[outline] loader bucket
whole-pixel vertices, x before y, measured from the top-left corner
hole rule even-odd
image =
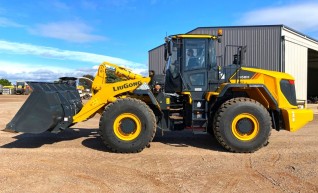
[[[47,131],[54,132],[58,132],[67,128],[71,125],[73,121],[72,117],[80,111],[82,107],[82,102],[80,98],[79,94],[75,87],[65,84],[59,83],[31,82],[28,82],[29,86],[33,89],[33,91],[26,101],[11,121],[7,125],[5,131],[14,132],[37,133],[41,133]]]

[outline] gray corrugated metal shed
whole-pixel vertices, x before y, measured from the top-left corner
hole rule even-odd
[[[296,89],[298,99],[307,99],[307,92],[309,97],[310,96],[318,93],[318,90],[315,85],[317,79],[318,67],[318,40],[312,38],[284,25],[261,25],[257,26],[230,26],[208,27],[199,27],[188,32],[188,34],[205,34],[216,35],[218,29],[223,29],[223,35],[221,44],[216,43],[217,59],[219,65],[230,64],[234,55],[237,51],[233,48],[229,48],[225,53],[225,45],[234,45],[247,46],[247,51],[245,61],[245,66],[252,66],[264,69],[286,72],[294,76],[297,82]],[[164,55],[164,46],[161,45],[149,51],[149,70],[153,70],[158,74],[162,74],[165,66]]]
[[[231,27],[227,26],[219,27],[199,27],[187,33],[190,34],[208,34],[213,35],[217,34],[218,29],[223,29],[223,35],[221,44],[216,44],[217,55],[219,64],[223,64],[225,59],[227,63],[231,63],[232,57],[235,51],[234,48],[227,48],[227,52],[226,57],[222,56],[224,55],[225,45],[240,45],[247,46],[246,61],[246,66],[255,66],[266,69],[273,70],[281,71],[281,60],[280,56],[281,48],[280,40],[281,34],[280,34],[282,25],[273,25],[269,26],[235,26]],[[163,44],[149,51],[149,69],[153,70],[157,73],[161,74],[164,68],[165,63],[163,53],[164,55],[164,49]]]
[[[247,46],[246,61],[246,66],[253,66],[271,70],[281,71],[280,55],[281,49],[280,44],[281,38],[280,40],[281,33],[280,26],[272,26],[262,27],[254,26],[252,27],[229,27],[223,28],[223,34],[222,43],[216,44],[217,52],[218,56],[224,56],[225,50],[225,45],[238,45]],[[202,34],[206,33],[211,34],[217,34],[217,30],[220,28],[198,28],[190,32],[192,34]],[[231,63],[233,54],[235,54],[235,49],[227,49],[226,56],[222,58],[225,59],[227,64]]]
[[[188,32],[190,34],[205,34],[216,35],[218,29],[223,29],[223,34],[222,43],[216,45],[218,60],[222,65],[226,59],[226,63],[230,63],[235,50],[229,48],[225,57],[224,56],[225,45],[238,45],[247,46],[246,61],[246,66],[253,66],[265,69],[279,71],[284,71],[284,60],[282,54],[283,50],[282,28],[286,28],[314,41],[318,42],[318,41],[286,26],[282,25],[259,25],[257,26],[230,26],[208,27],[199,27]],[[163,44],[157,47],[149,50],[149,70],[153,70],[161,75],[165,65],[164,56],[164,49]]]

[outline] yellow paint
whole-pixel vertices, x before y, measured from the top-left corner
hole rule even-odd
[[[199,34],[179,34],[171,37],[174,38],[191,38],[206,39],[217,39],[217,36],[202,34],[203,35]]]
[[[205,100],[210,101],[211,97],[216,96],[220,95],[219,94],[218,92],[207,92],[205,96]]]
[[[73,123],[80,122],[86,120],[97,112],[101,112],[99,110],[109,103],[116,101],[117,98],[123,96],[121,94],[128,92],[132,92],[136,89],[142,84],[144,83],[148,84],[150,81],[150,77],[143,77],[130,71],[111,63],[105,62],[100,64],[99,68],[92,85],[93,93],[92,97],[83,107],[80,112],[76,114],[73,118]],[[114,68],[115,72],[117,76],[126,78],[127,80],[122,81],[114,83],[106,83],[107,76],[106,75],[107,66]]]
[[[284,125],[286,130],[291,131],[296,131],[308,123],[308,122],[313,120],[313,112],[308,109],[298,109],[298,107],[294,105],[290,104],[282,92],[280,86],[280,80],[295,80],[290,74],[284,73],[254,68],[250,68],[242,67],[242,70],[253,72],[255,72],[255,75],[249,79],[241,79],[239,84],[261,84],[265,85],[268,90],[276,101],[278,105],[278,108],[282,110],[283,118]],[[247,93],[251,98],[259,102],[263,105],[268,109],[275,109],[275,104],[271,100],[267,93],[261,88],[246,87],[242,88],[233,88],[233,91],[243,91]],[[223,89],[226,84],[222,84],[220,87],[219,93]],[[236,80],[229,80],[232,84],[236,83]]]
[[[122,140],[125,141],[130,141],[135,139],[140,135],[141,131],[141,122],[139,118],[134,114],[128,113],[123,113],[116,118],[113,125],[113,130],[116,136],[117,137]],[[131,133],[125,133],[123,130],[121,122],[122,123],[123,120],[127,119],[132,120],[135,125],[135,127]]]
[[[12,89],[15,87],[13,86],[3,86],[3,88]]]
[[[242,84],[261,84],[265,85],[273,97],[277,102],[279,108],[296,108],[298,107],[291,104],[290,104],[284,95],[281,91],[280,86],[280,82],[282,79],[287,80],[295,80],[292,76],[286,73],[279,72],[267,70],[252,68],[242,67],[242,70],[247,71],[254,72],[255,74],[254,76],[249,79],[241,79],[240,82]],[[236,79],[231,79],[230,82],[232,83],[236,83]],[[271,101],[269,100],[265,93],[261,93],[267,98],[267,101]],[[235,78],[235,75],[231,76]],[[264,105],[264,99],[263,101],[262,105],[263,103]]]
[[[169,105],[170,103],[170,98],[166,98],[166,104]]]
[[[82,90],[82,92],[85,88],[83,87],[85,86],[79,85],[75,88],[77,88],[77,90]]]
[[[259,132],[260,126],[259,128],[259,123],[256,117],[255,117],[251,114],[247,113],[243,113],[238,115],[234,118],[234,119],[232,123],[232,132],[234,136],[238,139],[243,141],[247,141],[251,140],[255,138]],[[238,130],[237,125],[240,120],[242,120],[243,119],[247,119],[252,122],[253,126],[252,131],[249,133],[242,133]]]
[[[188,95],[189,100],[188,101],[189,104],[192,104],[192,97],[190,92],[181,92],[182,95]]]
[[[310,109],[281,109],[282,111],[283,116],[285,125],[285,130],[291,131],[292,132],[296,131],[305,125],[309,122],[313,120],[313,111]]]
[[[223,36],[223,30],[222,29],[218,29],[218,34],[217,32],[218,36]]]

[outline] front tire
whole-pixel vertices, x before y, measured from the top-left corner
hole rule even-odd
[[[221,105],[214,118],[214,123],[213,130],[216,138],[221,145],[226,149],[232,152],[245,153],[250,153],[255,151],[266,145],[268,142],[271,130],[271,119],[269,114],[266,108],[258,102],[252,99],[248,98],[240,97],[242,98],[234,98],[227,101]]]
[[[143,102],[139,100],[131,98],[127,98],[123,99],[119,99],[112,103],[107,105],[101,117],[100,122],[100,133],[104,143],[110,150],[114,152],[127,153],[136,153],[141,151],[148,146],[153,139],[156,131],[156,120],[154,115],[151,109]]]

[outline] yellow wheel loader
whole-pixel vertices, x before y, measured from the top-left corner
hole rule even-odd
[[[100,65],[92,86],[93,97],[83,106],[76,88],[65,84],[29,82],[34,91],[9,124],[7,124],[6,130],[18,132],[39,133],[49,131],[55,133],[66,129],[75,124],[86,120],[92,117],[97,113],[101,115],[99,126],[99,132],[103,141],[108,148],[114,152],[130,153],[142,151],[152,140],[158,127],[163,131],[191,129],[194,133],[211,133],[223,147],[232,152],[253,152],[266,145],[272,129],[281,130],[296,131],[313,119],[313,111],[306,109],[299,109],[297,105],[294,78],[288,74],[254,68],[242,67],[244,47],[238,46],[233,65],[223,66],[217,64],[216,59],[215,45],[220,39],[221,33],[216,36],[206,35],[174,35],[166,38],[165,49],[165,58],[167,62],[164,77],[152,74],[151,77],[143,77],[117,65],[105,62]],[[123,80],[119,82],[108,83],[106,75],[107,70],[114,70],[115,74]]]

